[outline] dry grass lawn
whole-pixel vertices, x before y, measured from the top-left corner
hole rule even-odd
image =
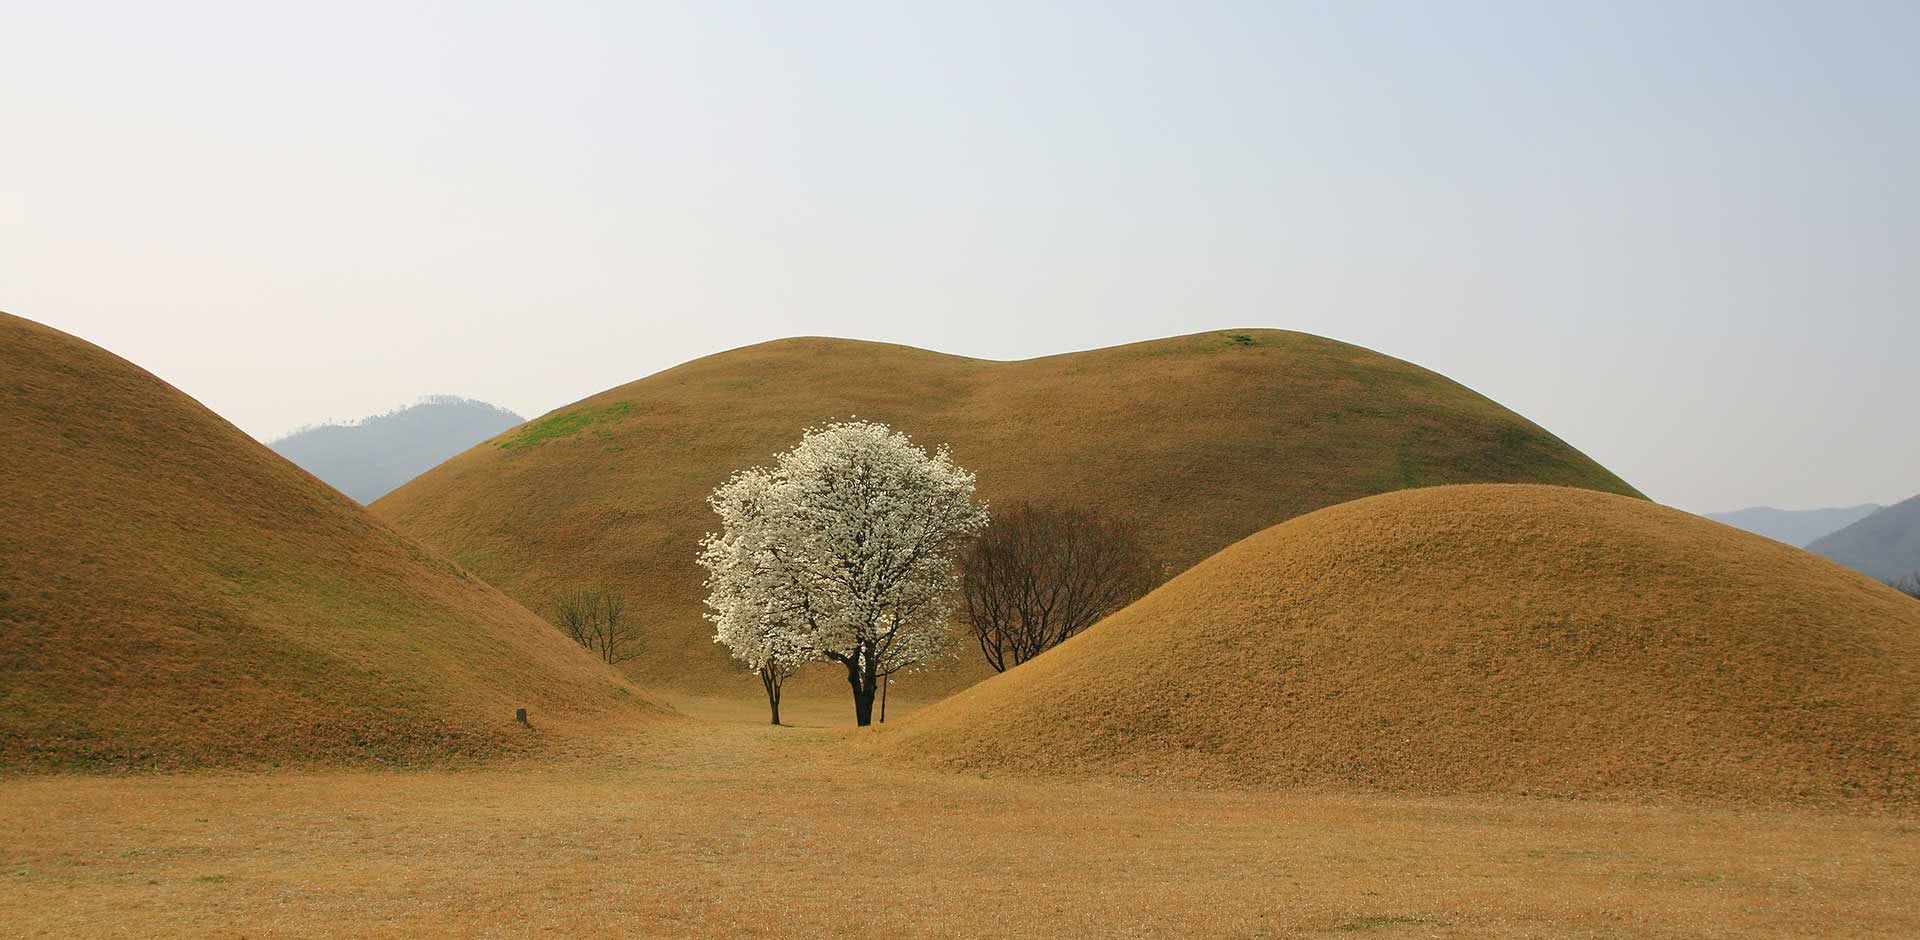
[[[838,699],[793,703],[799,727],[770,729],[750,699],[677,701],[695,720],[622,729],[534,762],[463,771],[16,777],[0,781],[0,934],[21,937],[968,937],[1909,938],[1920,934],[1920,819],[1532,800],[1417,799],[1304,792],[1205,791],[951,775],[863,765]]]

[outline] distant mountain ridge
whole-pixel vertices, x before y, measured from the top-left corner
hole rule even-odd
[[[1844,528],[1884,508],[1878,504],[1868,503],[1855,506],[1802,510],[1784,510],[1767,507],[1754,507],[1718,513],[1704,513],[1706,518],[1798,547],[1805,547],[1817,539]]]
[[[271,449],[363,505],[370,503],[429,469],[483,441],[525,422],[518,414],[493,404],[451,395],[436,395],[399,409],[346,424],[327,424],[302,429],[269,443]]]
[[[1920,572],[1920,494],[1880,510],[1806,546],[1809,551],[1883,581],[1908,578]]]

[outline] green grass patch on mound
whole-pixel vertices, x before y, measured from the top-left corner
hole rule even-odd
[[[511,437],[499,442],[496,446],[503,449],[516,449],[537,446],[551,440],[569,437],[595,424],[620,418],[631,412],[631,402],[621,402],[604,408],[583,408],[557,414],[525,424]]]

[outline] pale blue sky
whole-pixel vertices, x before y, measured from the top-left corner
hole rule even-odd
[[[0,308],[67,329],[139,362],[262,438],[314,421],[380,412],[429,391],[472,395],[533,414],[708,352],[782,335],[821,334],[888,340],[970,355],[1010,359],[1233,325],[1296,328],[1363,344],[1441,371],[1536,419],[1661,500],[1695,510],[1890,502],[1920,491],[1920,3],[981,4],[815,3],[102,4],[0,3]]]

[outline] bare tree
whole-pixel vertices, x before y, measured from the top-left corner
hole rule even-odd
[[[624,616],[625,602],[623,593],[609,589],[596,588],[579,590],[563,596],[557,604],[557,625],[565,634],[609,664],[616,664],[632,658],[637,644],[637,630]]]
[[[1018,503],[1006,509],[997,508],[991,525],[962,558],[962,589],[965,615],[989,664],[999,672],[1027,661],[1139,598],[1159,582],[1159,568],[1130,523],[1079,508]]]

